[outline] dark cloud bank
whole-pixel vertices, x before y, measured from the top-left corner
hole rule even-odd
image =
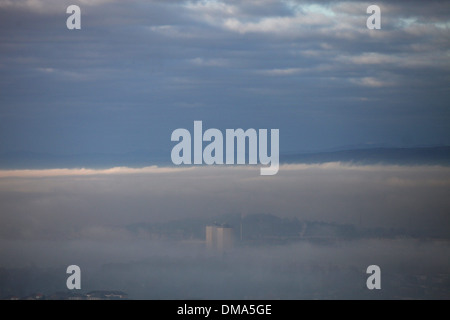
[[[368,3],[357,1],[82,1],[82,30],[73,33],[65,28],[65,10],[71,1],[4,1],[0,3],[0,91],[0,147],[2,152],[40,152],[61,155],[77,155],[89,153],[124,154],[138,151],[153,152],[162,157],[170,152],[169,134],[176,128],[190,128],[194,120],[203,120],[205,126],[217,128],[279,128],[282,135],[281,152],[315,151],[351,145],[417,146],[450,144],[448,103],[449,43],[448,34],[450,1],[379,1],[382,11],[382,30],[367,30],[366,25]]]

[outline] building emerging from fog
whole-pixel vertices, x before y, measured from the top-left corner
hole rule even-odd
[[[220,251],[221,252],[229,250],[233,248],[233,229],[226,225],[210,225],[206,227],[206,245],[208,249]]]
[[[215,226],[206,226],[206,245],[208,249],[212,249],[216,247],[216,235],[217,227]]]

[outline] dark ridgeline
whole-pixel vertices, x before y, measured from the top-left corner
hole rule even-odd
[[[341,150],[326,152],[308,153],[286,154],[280,156],[280,163],[305,163],[310,164],[315,163],[338,162],[348,162],[358,164],[384,164],[407,165],[442,165],[446,166],[450,165],[450,146],[441,146],[437,147],[396,148],[371,148],[357,149]]]
[[[348,240],[368,238],[392,238],[399,237],[422,238],[448,238],[448,234],[438,234],[434,231],[419,230],[411,229],[406,226],[402,228],[383,227],[361,227],[361,221],[357,220],[352,224],[342,224],[330,222],[302,220],[295,218],[284,218],[269,214],[250,214],[243,217],[239,214],[229,214],[208,218],[181,219],[163,223],[137,223],[127,226],[127,230],[137,235],[145,234],[149,239],[158,240],[172,240],[176,241],[191,240],[203,240],[207,238],[205,231],[206,226],[215,224],[219,221],[233,229],[234,237],[237,244],[250,245],[285,244],[300,241],[320,242],[327,243],[337,240]]]
[[[28,152],[0,153],[0,169],[30,169],[71,168],[87,167],[97,169],[119,166],[142,167],[153,165],[164,166],[173,166],[170,157],[170,152],[137,151],[128,153],[116,154],[97,153],[87,154],[75,154],[65,155],[44,153]],[[348,162],[360,164],[387,164],[410,165],[450,165],[450,146],[433,147],[397,148],[378,147],[374,148],[363,148],[347,149],[325,152],[292,153],[288,154],[280,153],[280,164],[293,163],[307,163],[305,164],[332,162]]]

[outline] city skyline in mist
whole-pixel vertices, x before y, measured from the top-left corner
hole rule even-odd
[[[139,222],[148,223],[185,219],[206,218],[226,214],[272,214],[276,216],[306,220],[358,225],[363,218],[364,227],[408,228],[428,231],[449,238],[449,198],[450,172],[448,167],[436,166],[357,165],[337,163],[320,164],[302,164],[282,165],[277,176],[261,177],[256,166],[229,167],[131,168],[119,168],[102,170],[84,169],[65,169],[0,171],[1,220],[5,222],[0,229],[4,238],[37,240],[41,239],[66,240],[74,238],[119,237],[126,236],[124,226]]]
[[[448,166],[430,165],[366,165],[335,162],[319,164],[283,164],[276,176],[260,176],[258,166],[165,167],[88,169],[0,170],[0,299],[11,295],[24,297],[38,291],[48,295],[65,291],[65,266],[78,264],[82,271],[82,292],[101,290],[121,290],[132,299],[448,299],[450,224],[450,170]],[[236,242],[232,249],[222,253],[207,250],[205,227],[215,219],[220,223],[235,215],[244,221],[243,238],[239,239],[239,224],[233,223]],[[382,272],[382,288],[378,293],[366,289],[366,267],[373,264],[380,265]],[[317,231],[310,236],[301,235],[303,226]],[[262,230],[255,233],[247,224],[252,221]],[[281,228],[274,222],[276,218],[291,229]]]

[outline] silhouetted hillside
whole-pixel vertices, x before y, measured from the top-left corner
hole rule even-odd
[[[6,153],[0,154],[0,168],[7,169],[33,169],[56,168],[75,168],[79,167],[100,168],[106,168],[118,166],[141,167],[153,165],[168,166],[172,165],[170,158],[171,154],[157,151],[137,151],[121,154],[85,154],[61,155],[42,153],[26,152]],[[363,164],[382,164],[417,165],[421,164],[440,165],[450,165],[450,146],[442,146],[440,147],[406,148],[380,148],[345,150],[329,152],[306,153],[290,154],[280,154],[280,163],[317,163],[334,162],[338,161],[343,162],[349,162]]]
[[[307,163],[344,162],[349,162],[361,164],[387,164],[410,165],[450,165],[450,146],[443,146],[440,147],[406,148],[381,148],[335,151],[331,152],[311,153],[285,155],[280,157],[282,163]]]

